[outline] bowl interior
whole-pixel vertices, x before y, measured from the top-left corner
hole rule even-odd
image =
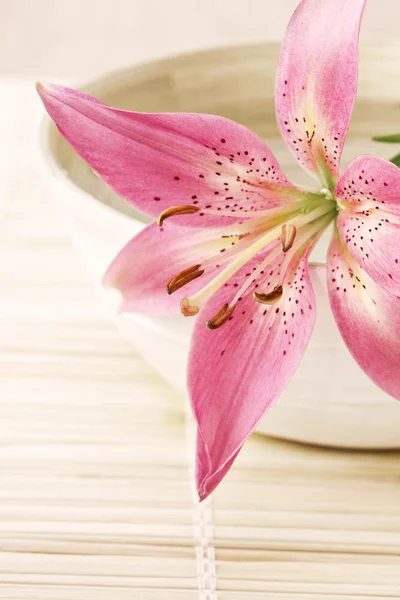
[[[87,91],[106,103],[119,108],[149,112],[180,111],[212,113],[224,116],[244,124],[265,139],[277,157],[288,177],[294,182],[311,186],[313,182],[296,164],[280,138],[275,119],[274,106],[274,80],[279,51],[279,44],[269,44],[227,48],[183,55],[149,63],[108,75],[82,87]],[[393,47],[369,45],[361,48],[359,88],[353,117],[342,160],[342,168],[359,153],[373,153],[387,158],[394,153],[393,146],[374,143],[371,139],[373,135],[395,131],[399,121],[400,111],[398,104],[400,97],[400,62],[393,60]],[[147,222],[147,217],[136,211],[120,198],[111,192],[108,188],[75,153],[51,124],[48,139],[53,160],[60,170],[70,181],[102,203],[139,221]]]

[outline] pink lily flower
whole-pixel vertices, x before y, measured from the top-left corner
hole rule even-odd
[[[339,177],[339,163],[356,95],[358,68],[358,38],[365,0],[302,0],[290,21],[282,47],[276,79],[276,114],[283,138],[299,164],[318,181],[313,192],[290,184],[266,144],[247,128],[219,116],[195,114],[147,114],[114,109],[81,92],[51,84],[37,86],[43,103],[64,137],[110,187],[138,209],[158,219],[128,243],[111,264],[104,279],[106,285],[121,291],[123,311],[163,315],[181,311],[186,317],[198,314],[189,362],[188,385],[193,411],[198,425],[196,482],[200,500],[208,496],[224,477],[249,435],[292,377],[309,342],[315,319],[315,304],[307,258],[323,231],[334,222],[334,232],[327,259],[328,287],[332,309],[343,338],[356,361],[376,384],[398,400],[400,394],[400,169],[385,160],[367,155],[357,157]]]

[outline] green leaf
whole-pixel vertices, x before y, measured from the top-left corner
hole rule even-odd
[[[378,136],[373,137],[373,141],[387,143],[400,143],[400,133],[396,134],[394,134]]]
[[[398,167],[400,167],[400,153],[397,154],[389,160]]]

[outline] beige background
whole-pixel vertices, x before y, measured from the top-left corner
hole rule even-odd
[[[280,40],[292,11],[297,4],[296,0],[70,0],[0,0],[0,74],[22,74],[34,77],[48,76],[75,79],[156,56],[217,45],[255,41]],[[362,34],[364,39],[398,40],[400,5],[396,0],[369,0],[364,21]]]
[[[183,398],[163,382],[118,333],[105,308],[98,299],[76,254],[52,193],[38,168],[37,130],[43,111],[30,82],[38,77],[78,82],[106,70],[160,55],[214,45],[281,38],[295,0],[170,0],[0,0],[0,596],[1,600],[314,600],[392,600],[400,595],[400,517],[399,452],[347,452],[308,447],[253,436],[211,501],[199,505],[192,497],[194,430],[182,415]],[[362,37],[397,40],[399,10],[394,0],[370,0]]]

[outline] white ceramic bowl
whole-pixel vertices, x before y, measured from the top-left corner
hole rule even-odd
[[[262,433],[310,443],[350,448],[400,448],[400,405],[370,382],[351,357],[341,339],[331,314],[325,286],[325,269],[323,265],[313,269],[313,278],[317,300],[317,321],[310,344],[299,369],[280,399],[263,420],[258,429]],[[83,88],[107,103],[123,108],[151,111],[194,111],[221,114],[246,124],[266,139],[291,179],[300,183],[306,181],[280,142],[273,112],[273,83],[278,53],[277,45],[230,48],[181,56],[137,67],[107,76]],[[147,218],[133,210],[127,203],[115,196],[77,156],[60,135],[53,124],[47,118],[42,133],[42,150],[45,161],[57,178],[50,177],[55,197],[60,198],[71,218],[71,231],[94,282],[99,288],[102,274],[114,255],[147,222]],[[362,53],[360,87],[353,125],[344,156],[344,164],[357,153],[391,151],[371,143],[370,138],[374,133],[389,131],[398,118],[394,109],[400,98],[400,65],[390,60],[391,50],[369,48]],[[171,318],[152,318],[139,315],[116,316],[120,328],[146,360],[176,388],[185,389],[185,367],[193,321],[179,316]],[[384,91],[385,71],[389,69],[391,85]]]

